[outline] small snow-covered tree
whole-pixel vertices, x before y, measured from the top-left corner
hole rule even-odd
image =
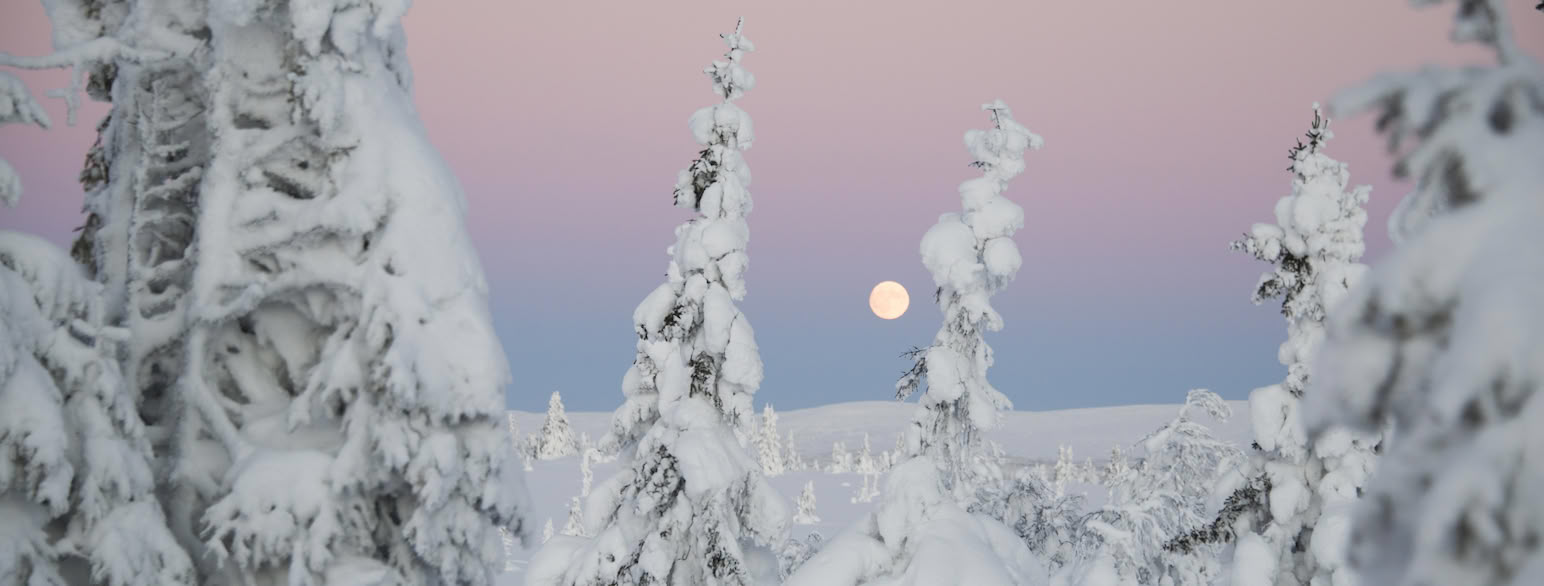
[[[789,431],[786,439],[784,461],[788,470],[798,471],[809,468],[799,451],[797,444],[795,440],[793,431]]]
[[[568,518],[562,531],[562,535],[583,537],[586,536],[583,520],[581,497],[571,497],[568,512]]]
[[[1220,544],[1198,544],[1184,550],[1168,547],[1173,540],[1205,522],[1214,481],[1237,463],[1240,453],[1236,447],[1214,437],[1209,429],[1192,418],[1192,410],[1201,410],[1220,422],[1232,415],[1226,403],[1211,391],[1192,390],[1176,418],[1139,442],[1146,455],[1136,469],[1115,466],[1107,481],[1109,496],[1107,503],[1083,519],[1077,536],[1085,557],[1064,568],[1073,584],[1104,585],[1113,577],[1118,583],[1173,586],[1210,583],[1220,572]]]
[[[797,510],[793,518],[793,522],[800,525],[808,525],[820,522],[820,518],[816,513],[816,497],[814,492],[813,481],[807,481],[797,501]]]
[[[127,586],[196,583],[192,562],[170,531],[161,507],[154,497],[153,456],[131,394],[125,391],[114,357],[124,332],[103,325],[99,289],[69,257],[41,239],[0,230],[0,581],[10,584],[58,585],[89,582]]]
[[[533,470],[533,463],[538,457],[540,437],[533,433],[528,435],[517,444],[517,453],[520,455],[524,471],[528,472]]]
[[[1124,483],[1130,474],[1134,473],[1126,453],[1122,446],[1118,444],[1112,447],[1110,455],[1097,479],[1107,486],[1114,486]]]
[[[990,297],[1010,283],[1023,261],[1010,236],[1024,224],[1023,209],[1002,195],[1009,181],[1024,170],[1023,152],[1042,147],[1043,139],[1015,121],[1001,100],[981,107],[992,117],[993,129],[968,131],[964,143],[984,176],[961,183],[959,191],[964,212],[944,214],[924,236],[920,253],[938,288],[935,295],[945,319],[931,346],[908,353],[916,359],[914,365],[897,383],[897,399],[904,399],[925,388],[908,431],[908,453],[926,455],[940,468],[946,489],[961,499],[975,499],[976,476],[1000,476],[1000,471],[980,470],[976,452],[982,431],[995,426],[1002,410],[1011,408],[1011,402],[988,382],[986,375],[994,357],[982,335],[1002,328],[1002,317],[990,306]]]
[[[985,105],[994,128],[966,132],[965,144],[982,176],[959,186],[965,213],[944,214],[922,239],[921,253],[939,288],[937,297],[946,319],[931,347],[915,351],[916,363],[897,385],[900,399],[926,386],[907,434],[907,459],[891,470],[880,505],[809,560],[787,580],[788,586],[839,586],[871,583],[1005,585],[1042,584],[1046,578],[1046,566],[1009,527],[990,515],[969,509],[987,501],[977,489],[993,495],[1001,481],[1001,471],[993,468],[995,460],[978,455],[982,430],[992,427],[1010,402],[985,380],[993,356],[982,338],[983,331],[1001,328],[1001,319],[989,304],[989,296],[1004,287],[1020,267],[1021,259],[1009,236],[1023,224],[1023,210],[1001,195],[1009,180],[1024,170],[1023,152],[1041,146],[1041,139],[1013,120],[1010,110],[1000,101]]]
[[[1086,481],[1074,457],[1072,447],[1067,445],[1059,445],[1058,450],[1058,458],[1054,465],[1052,478],[1053,478],[1056,492],[1064,492],[1068,483],[1081,483]]]
[[[812,532],[803,539],[789,539],[785,543],[778,554],[779,578],[785,580],[798,569],[823,547],[825,539],[819,532]]]
[[[896,439],[893,448],[885,454],[885,470],[887,471],[903,460],[906,454],[905,441],[906,432],[896,433]]]
[[[538,445],[538,458],[542,460],[550,460],[569,456],[575,454],[578,450],[574,435],[569,423],[559,392],[554,391],[549,399],[549,404]]]
[[[602,445],[623,453],[623,471],[596,488],[589,500],[591,539],[555,538],[533,558],[527,584],[758,584],[777,581],[775,546],[787,538],[789,517],[786,501],[767,483],[760,466],[745,448],[753,418],[752,398],[762,379],[762,367],[750,322],[734,305],[746,292],[750,173],[740,153],[752,145],[751,117],[733,103],[754,85],[754,78],[740,63],[753,46],[739,28],[723,37],[729,52],[705,70],[722,101],[693,113],[688,124],[703,150],[678,176],[674,203],[697,214],[677,229],[666,280],[634,312],[638,354],[623,380],[624,400]]]
[[[1331,315],[1313,392],[1305,396],[1304,419],[1315,444],[1336,440],[1336,426],[1348,424],[1372,433],[1390,419],[1394,429],[1351,523],[1318,529],[1349,550],[1349,563],[1366,584],[1397,586],[1426,584],[1517,585],[1544,583],[1544,498],[1544,434],[1544,267],[1544,230],[1544,164],[1544,68],[1517,45],[1502,0],[1461,0],[1453,30],[1454,40],[1479,44],[1496,56],[1494,64],[1385,74],[1334,99],[1332,111],[1349,114],[1374,109],[1397,157],[1396,175],[1416,178],[1415,191],[1401,202],[1389,228],[1402,242]]]
[[[592,447],[583,451],[580,456],[580,467],[582,479],[581,491],[579,496],[583,497],[587,497],[591,492],[593,480],[593,473],[591,465],[599,456],[599,452]]]
[[[1344,584],[1351,576],[1335,577],[1342,569],[1342,547],[1310,544],[1315,539],[1330,539],[1333,533],[1314,531],[1321,521],[1339,526],[1370,472],[1379,436],[1342,431],[1322,442],[1310,443],[1301,422],[1300,401],[1310,391],[1312,361],[1324,338],[1324,318],[1358,281],[1367,268],[1358,261],[1364,250],[1363,235],[1369,186],[1350,188],[1348,166],[1329,157],[1323,147],[1334,136],[1316,104],[1306,143],[1300,142],[1290,151],[1293,192],[1275,203],[1275,224],[1259,223],[1231,246],[1274,266],[1260,278],[1252,297],[1255,303],[1280,296],[1289,334],[1277,353],[1288,372],[1284,382],[1253,390],[1250,401],[1256,451],[1243,480],[1258,476],[1259,481],[1243,482],[1237,491],[1249,490],[1265,481],[1272,489],[1253,493],[1261,497],[1255,512],[1233,521],[1232,531],[1251,543],[1243,546],[1252,556],[1268,550],[1276,561],[1271,565],[1235,564],[1234,579],[1242,584],[1306,585],[1317,580]]]
[[[853,499],[855,503],[861,502],[866,503],[871,502],[880,493],[878,488],[880,471],[880,465],[872,453],[869,435],[865,433],[863,437],[863,450],[857,455],[857,463],[853,470],[862,476],[862,484]]]
[[[782,451],[781,438],[777,426],[777,415],[769,402],[764,407],[761,423],[755,442],[758,450],[758,460],[761,464],[763,473],[769,477],[782,475],[787,469]]]
[[[555,533],[554,526],[552,518],[549,517],[545,522],[542,531],[541,542],[544,544],[551,540]]]
[[[827,472],[832,473],[848,473],[852,472],[852,457],[850,453],[847,449],[844,442],[837,441],[833,443],[831,455],[831,463],[827,468]]]
[[[1022,539],[1031,551],[1045,561],[1048,571],[1053,573],[1079,560],[1080,533],[1084,514],[1084,495],[1067,493],[1063,485],[1054,481],[1048,468],[1042,465],[1017,469],[996,498],[982,502],[981,511],[996,519],[1000,519]]]

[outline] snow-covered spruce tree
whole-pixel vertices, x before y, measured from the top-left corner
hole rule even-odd
[[[525,537],[523,480],[502,442],[503,389],[511,377],[488,316],[486,284],[464,228],[464,198],[452,174],[429,144],[411,103],[400,4],[371,2],[331,5],[252,2],[209,11],[209,125],[215,132],[201,186],[189,334],[178,392],[188,411],[177,424],[179,454],[217,452],[230,466],[190,468],[182,482],[197,488],[172,514],[197,516],[209,555],[219,562],[216,581],[288,580],[291,584],[365,580],[481,585],[492,581],[500,556],[497,526]]]
[[[600,456],[598,450],[591,448],[587,448],[580,453],[581,488],[580,497],[588,497],[592,490],[593,478],[592,462],[596,461]]]
[[[1064,568],[1069,583],[1093,585],[1111,584],[1175,585],[1209,584],[1220,573],[1220,544],[1208,543],[1181,550],[1166,545],[1205,522],[1216,479],[1236,465],[1242,454],[1232,444],[1215,438],[1208,427],[1193,419],[1192,411],[1202,411],[1221,423],[1231,416],[1231,409],[1219,396],[1205,389],[1192,390],[1176,418],[1138,442],[1146,456],[1134,470],[1118,463],[1111,465],[1105,481],[1110,494],[1107,503],[1082,520],[1077,536],[1085,557]],[[1122,454],[1112,454],[1112,463]]]
[[[583,524],[582,502],[580,497],[571,497],[567,519],[561,535],[582,537],[586,536]]]
[[[770,403],[764,406],[761,424],[756,435],[756,445],[758,452],[758,460],[762,466],[763,474],[769,477],[782,475],[788,470],[782,452],[781,439],[777,425],[777,415]]]
[[[991,115],[993,129],[971,131],[965,135],[966,146],[983,176],[960,184],[963,213],[946,213],[925,235],[921,244],[921,257],[937,285],[936,297],[945,320],[930,347],[914,350],[915,364],[897,383],[897,399],[904,399],[924,388],[917,412],[907,432],[907,448],[910,455],[925,455],[939,467],[945,490],[966,504],[976,500],[977,477],[985,476],[988,484],[998,483],[1001,471],[984,469],[977,453],[982,431],[995,426],[1002,410],[1011,408],[1011,402],[988,382],[986,374],[994,358],[982,335],[1002,328],[1002,317],[990,306],[990,297],[1010,283],[1023,261],[1011,236],[1024,222],[1023,209],[1002,195],[1009,181],[1024,170],[1023,152],[1042,147],[1043,140],[1012,119],[1010,111],[1000,100],[981,107]]]
[[[188,297],[195,261],[189,254],[197,228],[196,212],[203,174],[209,161],[211,129],[207,123],[208,93],[203,74],[210,65],[206,3],[186,0],[167,2],[49,0],[48,5],[57,53],[41,58],[19,59],[0,56],[0,62],[30,68],[73,67],[75,84],[65,95],[73,125],[80,81],[91,98],[112,103],[112,109],[98,127],[98,141],[89,151],[80,177],[88,216],[71,253],[102,286],[103,320],[129,334],[115,357],[159,460],[155,471],[164,496],[192,489],[193,483],[170,478],[173,472],[201,475],[200,484],[218,479],[193,461],[200,455],[185,453],[175,462],[176,446],[170,445],[186,407],[173,397],[183,367]],[[197,518],[170,511],[173,530],[187,549],[198,549]]]
[[[852,472],[852,455],[847,449],[844,442],[837,441],[833,443],[831,455],[831,463],[825,470],[830,473],[848,473]]]
[[[1058,450],[1058,458],[1052,470],[1057,492],[1064,492],[1068,483],[1093,483],[1093,480],[1088,477],[1075,459],[1072,447],[1067,445],[1059,445]]]
[[[1122,446],[1118,444],[1111,448],[1111,453],[1104,466],[1097,477],[1098,481],[1108,486],[1114,486],[1124,482],[1128,475],[1134,472],[1127,455]]]
[[[1335,528],[1349,548],[1349,563],[1366,584],[1396,586],[1429,584],[1518,585],[1544,583],[1544,418],[1544,258],[1534,252],[1544,248],[1544,164],[1544,68],[1517,48],[1502,1],[1460,1],[1453,38],[1486,46],[1496,57],[1495,64],[1386,74],[1337,97],[1332,110],[1346,115],[1374,109],[1397,157],[1396,175],[1416,178],[1416,189],[1399,207],[1405,214],[1390,227],[1401,233],[1402,243],[1331,315],[1314,391],[1306,396],[1304,420],[1316,443],[1333,436],[1335,426],[1349,424],[1371,432],[1391,418],[1394,430],[1350,525]]]
[[[797,501],[797,510],[793,518],[794,523],[802,525],[807,525],[818,523],[820,519],[816,512],[816,499],[813,485],[813,481],[807,481]]]
[[[1234,584],[1301,586],[1318,582],[1348,584],[1352,577],[1343,571],[1342,547],[1329,543],[1314,545],[1315,540],[1339,539],[1337,532],[1316,532],[1321,522],[1340,527],[1371,470],[1380,436],[1340,431],[1310,444],[1300,419],[1299,403],[1310,390],[1312,361],[1324,338],[1324,318],[1358,281],[1367,267],[1357,262],[1364,250],[1363,230],[1370,187],[1350,187],[1348,166],[1329,157],[1323,150],[1332,133],[1316,104],[1307,139],[1291,149],[1292,192],[1275,203],[1275,224],[1259,223],[1231,246],[1273,266],[1260,279],[1252,296],[1255,303],[1279,297],[1289,333],[1277,356],[1289,372],[1283,382],[1254,390],[1249,398],[1256,449],[1234,492],[1249,491],[1261,497],[1252,514],[1218,522],[1231,524],[1228,532],[1200,532],[1172,545],[1184,551],[1237,533],[1242,555],[1274,558],[1274,564],[1234,564]]]
[[[160,504],[156,501],[151,449],[131,396],[123,385],[114,356],[123,332],[102,324],[100,289],[67,254],[36,238],[0,230],[0,583],[21,585],[106,584],[125,586],[196,583],[192,563],[169,529]]]
[[[1080,533],[1083,525],[1085,495],[1066,492],[1064,483],[1053,480],[1049,469],[1043,465],[1020,468],[1014,472],[1000,496],[983,503],[982,512],[1001,520],[1020,537],[1032,552],[1044,560],[1050,573],[1054,574],[1062,568],[1079,560]]]
[[[799,452],[793,431],[789,431],[787,437],[784,450],[785,454],[784,459],[786,470],[799,471],[809,468]]]
[[[822,548],[825,540],[822,534],[812,531],[802,539],[788,539],[779,550],[778,559],[780,571],[780,579],[785,580],[796,571]]]
[[[852,471],[862,476],[862,484],[851,501],[855,503],[861,502],[865,503],[872,502],[879,494],[879,485],[880,465],[872,453],[869,436],[866,432],[863,437],[863,450],[858,454],[856,464]]]
[[[548,411],[545,416],[537,450],[539,459],[544,460],[551,460],[572,455],[577,452],[578,447],[564,408],[559,392],[554,391],[549,399]]]
[[[114,103],[81,175],[90,215],[73,252],[103,286],[106,321],[128,331],[121,369],[163,463],[162,484],[172,528],[203,565],[199,582],[309,583],[372,579],[486,584],[498,560],[495,526],[508,525],[521,536],[519,474],[505,465],[494,420],[507,372],[486,316],[485,288],[462,229],[459,189],[425,141],[411,108],[397,3],[365,2],[334,6],[256,2],[210,7],[201,2],[79,2],[50,2],[57,54],[27,61],[0,57],[0,62],[33,67],[72,66],[89,75],[88,94]]]
[[[981,430],[992,427],[1010,402],[986,381],[985,374],[993,359],[982,337],[984,330],[1001,328],[1001,319],[989,304],[989,297],[1008,283],[1022,262],[1010,235],[1024,223],[1022,209],[1001,195],[1009,180],[1024,170],[1023,152],[1041,146],[1042,140],[1014,120],[1008,108],[999,101],[982,106],[993,122],[993,129],[967,131],[964,143],[984,177],[966,181],[959,187],[965,213],[947,213],[925,234],[920,248],[924,263],[933,273],[946,322],[931,347],[914,351],[918,361],[897,385],[900,399],[926,385],[907,435],[907,459],[891,470],[879,506],[835,538],[788,579],[789,586],[837,586],[862,584],[1001,585],[1044,584],[1046,566],[1009,527],[989,514],[970,510],[983,502],[978,487],[1000,495],[1001,475],[995,460],[978,453]]]
[[[614,414],[613,427],[601,444],[619,449],[624,456],[621,473],[597,486],[586,505],[589,539],[555,538],[532,559],[527,584],[629,584],[730,585],[771,583],[778,579],[774,547],[788,537],[789,513],[784,499],[768,484],[759,465],[746,448],[753,419],[752,396],[762,380],[762,368],[750,323],[733,304],[744,296],[750,175],[740,153],[752,144],[750,116],[733,103],[754,85],[754,77],[741,66],[742,57],[754,47],[738,28],[724,37],[729,53],[705,69],[721,102],[693,113],[689,124],[703,151],[679,177],[674,203],[697,213],[677,229],[666,281],[643,301],[634,313],[638,354],[623,380],[625,402]]]

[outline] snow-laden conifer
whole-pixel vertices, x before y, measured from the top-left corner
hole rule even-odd
[[[966,509],[987,502],[977,491],[983,487],[995,494],[1003,479],[993,460],[978,453],[982,430],[991,428],[1010,402],[984,378],[993,358],[981,334],[1002,327],[1001,317],[990,307],[989,297],[1009,282],[1022,262],[1010,235],[1023,224],[1023,209],[1001,195],[1009,180],[1024,170],[1023,152],[1041,146],[1041,139],[1016,122],[1001,100],[984,106],[994,127],[966,132],[964,143],[984,176],[964,182],[959,189],[965,213],[947,213],[924,236],[921,247],[924,264],[933,272],[946,322],[929,348],[916,350],[917,363],[896,385],[901,399],[926,386],[907,434],[907,458],[891,470],[878,507],[832,541],[788,578],[788,586],[832,586],[899,583],[940,585],[1021,585],[1046,583],[1046,566],[1014,531],[991,515]]]
[[[844,442],[837,441],[833,443],[830,459],[830,463],[825,470],[830,473],[849,473],[853,471],[853,459],[851,454],[846,447]]]
[[[1054,574],[1062,568],[1079,561],[1087,545],[1080,538],[1084,531],[1083,522],[1088,513],[1084,509],[1085,495],[1066,492],[1065,484],[1054,480],[1050,469],[1043,465],[1017,469],[997,497],[980,505],[980,510],[993,518],[1000,519],[1020,537],[1032,552],[1043,559],[1049,572]]]
[[[1219,477],[1238,463],[1239,449],[1213,436],[1209,428],[1193,418],[1193,411],[1202,411],[1221,423],[1232,414],[1226,403],[1212,391],[1191,390],[1177,417],[1138,443],[1145,456],[1135,469],[1117,463],[1106,480],[1109,496],[1106,504],[1080,520],[1077,536],[1079,556],[1061,569],[1068,583],[1089,586],[1112,584],[1169,585],[1210,584],[1221,572],[1221,545],[1208,543],[1180,549],[1169,546],[1177,537],[1206,522],[1212,488]]]
[[[987,483],[997,482],[1000,471],[982,470],[977,452],[983,431],[995,426],[1002,410],[1011,409],[1011,402],[988,382],[986,374],[994,359],[983,334],[1003,327],[1001,316],[990,306],[990,297],[1007,286],[1023,262],[1011,235],[1024,224],[1023,208],[1003,196],[1009,181],[1025,170],[1024,151],[1042,147],[1042,139],[1014,120],[1009,109],[1000,100],[982,107],[992,119],[993,129],[967,131],[964,143],[984,176],[963,182],[959,189],[963,210],[944,214],[924,236],[920,247],[923,263],[933,275],[944,322],[931,345],[913,352],[917,362],[897,383],[897,397],[904,399],[925,388],[907,437],[909,455],[924,454],[939,467],[946,489],[965,502],[975,499],[977,476],[987,475]]]
[[[784,449],[784,459],[786,470],[799,471],[809,468],[799,451],[797,444],[795,440],[793,431],[789,431],[787,437]]]
[[[1379,436],[1341,430],[1319,442],[1310,443],[1301,422],[1300,401],[1312,391],[1312,362],[1324,338],[1324,318],[1358,281],[1367,268],[1358,262],[1364,250],[1363,235],[1369,186],[1351,187],[1347,166],[1329,157],[1324,146],[1334,136],[1316,104],[1307,138],[1291,149],[1292,192],[1276,201],[1274,223],[1259,223],[1231,246],[1273,266],[1261,277],[1252,296],[1255,303],[1281,297],[1281,312],[1287,320],[1288,336],[1279,348],[1278,358],[1288,371],[1284,382],[1253,390],[1249,399],[1256,449],[1234,492],[1251,491],[1260,497],[1252,513],[1230,521],[1231,529],[1214,535],[1225,539],[1230,532],[1247,542],[1243,551],[1256,556],[1269,552],[1276,560],[1268,567],[1257,564],[1235,564],[1233,580],[1250,585],[1305,586],[1316,580],[1344,584],[1353,579],[1343,568],[1342,545],[1311,546],[1314,540],[1340,539],[1335,531],[1315,531],[1321,522],[1331,526],[1343,526],[1350,507],[1370,473]],[[1173,544],[1186,549],[1206,541],[1209,535],[1197,534],[1187,543]]]
[[[28,60],[0,57],[0,62],[33,67],[74,66],[89,95],[113,103],[82,173],[89,215],[73,253],[102,286],[106,321],[128,332],[121,369],[162,458],[162,491],[172,527],[200,564],[200,583],[339,583],[365,580],[486,584],[498,568],[500,525],[523,537],[521,479],[505,457],[497,420],[508,372],[487,316],[485,285],[463,228],[463,200],[453,178],[429,145],[412,107],[400,18],[406,5],[375,0],[325,5],[263,1],[231,3],[60,0],[49,3],[57,54]]]
[[[781,439],[777,425],[777,415],[771,403],[764,405],[763,413],[756,437],[755,444],[764,475],[771,477],[781,475],[787,471],[787,467],[782,450]]]
[[[255,2],[210,11],[210,87],[208,124],[216,130],[200,193],[186,364],[178,391],[189,410],[177,434],[182,451],[221,453],[230,466],[211,469],[226,480],[211,487],[189,478],[198,490],[178,513],[201,519],[207,554],[232,581],[288,575],[291,582],[322,583],[367,574],[413,582],[490,583],[498,561],[498,525],[524,536],[522,481],[502,442],[503,388],[511,378],[487,311],[487,288],[464,227],[464,195],[427,139],[411,103],[400,4],[376,2],[319,6]]]
[[[863,449],[857,456],[853,472],[862,475],[861,485],[853,499],[855,503],[865,503],[872,502],[879,494],[879,486],[880,464],[872,453],[869,435],[865,433],[863,437]]]
[[[779,552],[778,558],[780,579],[785,579],[796,571],[816,553],[823,547],[825,540],[822,534],[813,531],[801,539],[790,539],[785,542]]]
[[[562,531],[562,535],[582,537],[586,536],[583,520],[582,505],[581,497],[571,497],[569,505],[567,521]]]
[[[550,397],[537,449],[539,460],[549,460],[569,456],[574,454],[579,450],[561,399],[560,392],[554,391]]]
[[[582,482],[581,486],[580,497],[588,497],[592,490],[593,478],[592,462],[596,461],[600,457],[598,451],[593,448],[589,448],[581,452],[580,459],[581,478]]]
[[[1318,528],[1349,548],[1349,562],[1364,584],[1395,586],[1423,584],[1518,585],[1544,583],[1544,500],[1538,497],[1544,485],[1544,309],[1544,258],[1534,252],[1544,249],[1544,173],[1544,69],[1518,46],[1502,0],[1461,0],[1453,31],[1454,40],[1479,44],[1495,56],[1493,63],[1459,68],[1429,67],[1412,72],[1384,74],[1334,99],[1334,112],[1376,111],[1398,159],[1395,174],[1416,179],[1416,190],[1402,201],[1389,228],[1402,242],[1330,315],[1328,333],[1304,407],[1309,436],[1315,444],[1335,440],[1337,425],[1349,424],[1371,433],[1391,418],[1393,430],[1351,524]]]
[[[196,583],[192,563],[169,529],[155,492],[152,451],[130,393],[126,392],[114,357],[125,332],[102,325],[100,290],[66,254],[38,238],[0,230],[0,583],[61,586],[88,574],[95,583],[129,586]]]
[[[793,518],[794,523],[802,525],[808,525],[820,522],[820,518],[816,512],[816,497],[814,491],[813,481],[807,481],[801,492],[797,502],[797,510]]]
[[[592,538],[554,538],[532,561],[527,584],[760,584],[777,581],[776,556],[771,548],[788,537],[788,505],[763,477],[761,467],[746,449],[753,421],[752,398],[762,379],[762,367],[750,322],[734,305],[746,292],[750,173],[740,152],[750,147],[753,136],[750,117],[734,103],[754,85],[754,78],[740,63],[753,46],[738,27],[723,37],[729,52],[705,69],[721,102],[694,112],[688,126],[703,149],[678,178],[673,201],[696,214],[676,229],[666,281],[647,297],[633,313],[638,354],[623,379],[624,403],[616,412],[602,448],[623,453],[622,472],[596,487],[586,506]]]

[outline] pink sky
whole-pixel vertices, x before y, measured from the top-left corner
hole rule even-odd
[[[1009,327],[990,339],[999,352],[992,380],[1024,408],[1178,401],[1189,387],[1209,386],[1231,399],[1281,378],[1274,351],[1285,331],[1275,311],[1247,303],[1260,266],[1225,247],[1291,189],[1285,151],[1307,126],[1311,103],[1380,71],[1483,58],[1446,41],[1452,4],[1417,11],[1396,0],[1089,2],[1007,1],[552,2],[537,4],[464,0],[417,3],[406,19],[417,103],[432,139],[458,174],[470,202],[469,223],[494,290],[493,309],[517,373],[511,404],[534,410],[551,390],[562,390],[573,409],[610,409],[631,353],[631,309],[662,277],[673,226],[685,217],[668,203],[676,172],[695,154],[685,117],[715,99],[700,69],[723,51],[718,37],[742,14],[759,49],[744,61],[760,83],[741,103],[756,121],[757,142],[747,156],[754,175],[750,291],[744,306],[761,339],[768,375],[761,398],[786,406],[887,397],[901,350],[928,342],[938,322],[916,244],[938,214],[958,209],[957,184],[972,175],[960,136],[986,123],[978,104],[1001,97],[1046,143],[1007,194],[1026,208],[1027,225],[1016,238],[1027,262],[1015,285],[997,300]],[[62,104],[49,100],[56,129],[0,128],[0,153],[21,171],[29,191],[18,208],[0,211],[0,228],[23,228],[63,243],[80,219],[75,173],[104,107],[88,107],[79,127],[65,129]],[[1329,152],[1351,165],[1353,181],[1375,186],[1368,235],[1374,255],[1388,247],[1382,224],[1392,204],[1410,188],[1389,179],[1389,161],[1364,116],[1337,121]],[[35,0],[0,0],[0,50],[33,55],[49,50],[44,15]],[[912,289],[913,309],[899,321],[881,322],[866,312],[867,288],[891,278]],[[1511,2],[1517,35],[1530,53],[1544,56],[1544,16],[1518,0]],[[60,73],[22,75],[38,93],[67,83]]]

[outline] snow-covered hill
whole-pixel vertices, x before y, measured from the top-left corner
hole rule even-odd
[[[1012,463],[1054,462],[1060,446],[1070,446],[1079,462],[1089,457],[1099,465],[1117,443],[1128,447],[1173,418],[1181,406],[1175,405],[1142,405],[1035,412],[1006,412],[1000,425],[987,436],[1001,445]],[[828,463],[834,442],[843,442],[849,450],[861,449],[864,433],[868,434],[875,454],[894,448],[896,437],[915,411],[915,404],[883,401],[835,404],[778,413],[778,427],[784,438],[792,431],[803,460],[821,465]],[[799,539],[813,530],[831,538],[873,505],[852,501],[862,481],[860,474],[833,474],[815,470],[800,470],[769,479],[792,505],[806,481],[814,481],[820,524],[794,526],[793,536]],[[570,457],[533,463],[533,469],[525,476],[533,501],[533,518],[539,543],[542,524],[550,518],[557,532],[563,529],[570,499],[580,493],[582,481],[578,457]],[[1220,438],[1246,446],[1251,440],[1246,401],[1229,401],[1235,415],[1226,422],[1206,422]],[[567,416],[575,433],[597,440],[609,426],[610,412],[568,412]],[[541,429],[544,413],[514,411],[510,413],[522,438]],[[516,551],[502,585],[511,586],[523,583],[522,570],[533,551]],[[593,465],[595,483],[616,473],[615,462]]]

